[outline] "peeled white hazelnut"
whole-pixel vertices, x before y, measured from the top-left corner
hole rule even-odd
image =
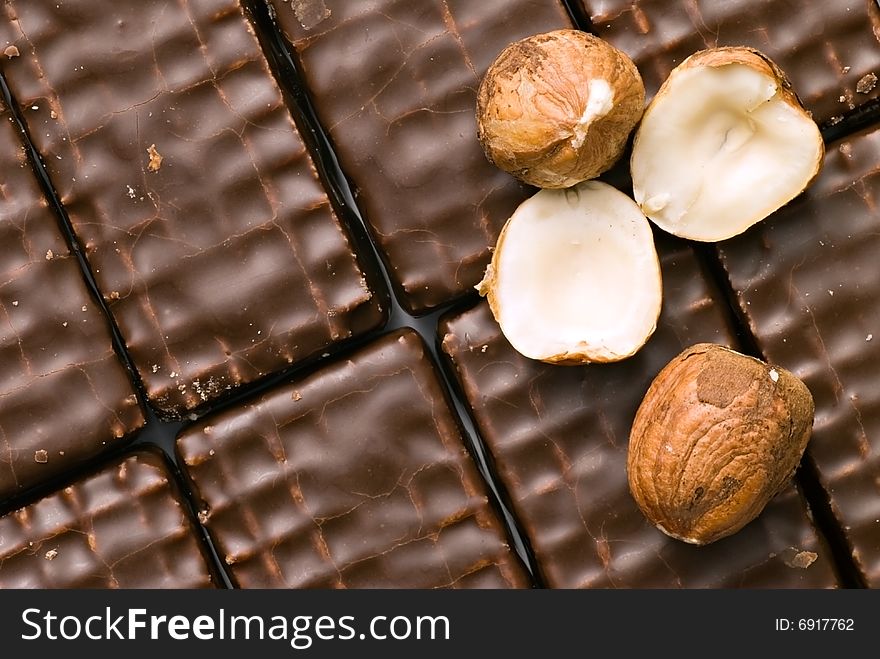
[[[543,188],[564,188],[597,176],[611,167],[621,156],[630,133],[642,115],[645,99],[644,85],[635,65],[629,57],[600,38],[575,30],[558,30],[522,39],[504,49],[487,71],[479,90],[477,104],[478,137],[489,160],[526,183]]]
[[[603,182],[587,181],[565,190],[541,190],[520,205],[504,226],[484,278],[477,288],[486,297],[505,337],[516,350],[527,357],[551,363],[576,364],[617,361],[635,354],[654,332],[662,304],[661,273],[650,224],[631,198]]]
[[[714,48],[698,52],[674,69],[646,110],[636,135],[631,161],[634,196],[646,215],[664,230],[677,236],[702,241],[720,241],[741,233],[801,193],[817,175],[823,162],[824,145],[817,125],[799,101],[782,71],[768,58],[750,47]]]

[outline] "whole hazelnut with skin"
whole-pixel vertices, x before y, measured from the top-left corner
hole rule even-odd
[[[630,491],[646,517],[666,534],[692,544],[704,545],[734,533],[758,516],[768,501],[787,485],[798,465],[811,434],[814,411],[813,398],[804,384],[788,371],[717,345],[699,344],[686,350],[665,366],[652,383],[636,415],[631,432],[627,466]]]
[[[637,69],[629,57],[600,38],[575,30],[558,30],[523,39],[508,46],[489,68],[480,86],[477,103],[478,137],[489,160],[526,183],[543,188],[564,188],[597,176],[612,166],[622,154],[629,135],[643,114],[646,91]]]

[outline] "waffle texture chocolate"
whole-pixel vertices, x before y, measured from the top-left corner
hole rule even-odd
[[[213,578],[196,536],[198,530],[189,520],[162,458],[151,452],[139,451],[60,491],[0,519],[0,588],[204,588],[213,586]]]
[[[876,384],[880,366],[880,284],[877,277],[877,255],[880,248],[880,172],[880,129],[828,146],[823,172],[807,193],[739,238],[721,244],[720,251],[740,305],[763,354],[803,378],[816,400],[814,434],[808,447],[834,511],[851,546],[853,556],[868,585],[880,588],[880,389]]]
[[[531,542],[543,579],[551,587],[834,587],[830,553],[819,542],[799,493],[792,487],[772,501],[760,517],[737,534],[701,548],[671,539],[647,522],[628,492],[626,469],[628,437],[633,417],[653,377],[685,346],[704,341],[731,345],[734,340],[715,291],[704,279],[690,247],[665,244],[660,250],[664,284],[664,308],[657,332],[635,357],[615,364],[563,367],[544,364],[521,357],[505,340],[485,303],[445,318],[440,327],[443,351],[447,354],[512,503],[515,514]]]
[[[487,499],[486,488],[471,461],[421,338],[409,329],[380,338],[347,359],[332,364],[298,382],[276,390],[246,406],[211,417],[181,435],[177,450],[193,483],[195,496],[204,508],[200,515],[240,587],[497,587],[528,586],[528,580],[515,554],[509,549],[503,527]]]
[[[748,45],[764,52],[783,69],[806,107],[820,123],[832,120],[879,94],[877,82],[880,71],[880,10],[874,0],[829,1],[825,0],[606,0],[581,0],[592,20],[594,32],[629,54],[640,68],[649,96],[654,94],[673,68],[694,52],[708,47]]]
[[[571,26],[563,5],[553,0],[541,3],[524,0],[383,0],[367,3],[340,0],[314,3],[271,0],[279,26],[292,44],[321,123],[328,132],[343,170],[355,187],[357,202],[372,230],[404,305],[416,314],[449,301],[473,287],[481,279],[501,226],[530,191],[487,161],[476,138],[475,95],[485,70],[506,45],[528,35]]]
[[[0,47],[13,47],[20,55],[0,61],[57,191],[83,244],[100,288],[115,317],[154,405],[170,417],[201,406],[231,389],[319,352],[333,343],[376,327],[383,319],[375,296],[323,189],[251,27],[237,0],[66,0],[11,0],[0,7]]]
[[[76,259],[70,254],[53,211],[48,207],[9,113],[0,100],[0,288],[0,500],[19,493],[93,457],[139,428],[144,421],[129,376],[114,352],[107,320],[90,296]]]

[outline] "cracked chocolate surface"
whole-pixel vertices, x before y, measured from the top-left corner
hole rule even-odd
[[[384,318],[347,237],[333,211],[252,30],[237,0],[65,0],[10,0],[0,8],[0,44],[16,46],[21,56],[0,62],[56,188],[154,405],[170,417],[209,403],[226,391],[324,350],[328,345],[377,327]]]
[[[483,74],[500,51],[511,42],[536,33],[572,26],[562,3],[519,0],[429,0],[361,2],[327,1],[329,16],[305,30],[290,2],[272,0],[279,25],[295,50],[320,121],[328,131],[342,168],[356,189],[356,199],[374,233],[405,306],[418,313],[444,303],[472,288],[481,279],[499,231],[514,209],[531,191],[487,161],[477,140],[475,114],[476,92]]]
[[[9,113],[0,100],[0,308],[0,500],[22,492],[92,458],[129,435],[144,423],[129,376],[114,352],[107,320],[90,296],[75,256],[71,255],[52,210],[48,207]]]
[[[719,251],[740,305],[764,355],[800,376],[812,393],[816,404],[814,432],[807,450],[815,462],[821,482],[852,549],[852,554],[868,586],[880,587],[880,388],[876,385],[880,366],[880,293],[877,262],[880,251],[880,171],[880,130],[875,129],[828,146],[823,171],[806,193],[740,237],[721,244]]]
[[[819,541],[801,497],[793,485],[770,503],[761,516],[735,535],[701,548],[669,538],[645,520],[628,491],[626,469],[628,439],[633,417],[654,375],[686,346],[703,341],[731,345],[735,342],[715,290],[704,278],[691,248],[663,237],[658,245],[664,279],[664,306],[657,332],[635,357],[618,363],[566,368],[523,358],[507,343],[485,302],[467,311],[446,316],[439,327],[442,346],[451,363],[512,502],[513,509],[529,539],[545,582],[552,587],[834,587],[830,553]],[[819,557],[806,569],[791,568],[786,562],[802,551],[812,551]]]
[[[203,588],[212,586],[212,576],[195,537],[197,530],[185,515],[184,508],[162,459],[151,452],[139,451],[62,490],[26,507],[0,518],[0,588]]]
[[[421,339],[409,329],[380,338],[351,357],[324,368],[306,378],[268,393],[253,403],[204,420],[179,436],[178,449],[204,512],[200,514],[239,587],[528,587],[528,580],[515,554],[509,549],[503,527],[487,499],[486,488],[471,461]]]
[[[673,68],[694,52],[708,47],[747,45],[760,50],[776,62],[789,78],[795,91],[820,124],[830,120],[879,95],[880,90],[861,81],[870,79],[871,74],[880,75],[880,13],[875,0],[616,0],[581,0],[593,23],[593,31],[631,56],[640,69],[649,97],[654,94]]]

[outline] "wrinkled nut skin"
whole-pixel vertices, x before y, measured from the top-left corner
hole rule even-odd
[[[558,30],[517,41],[502,51],[485,75],[479,89],[477,103],[478,138],[489,160],[526,183],[543,188],[564,188],[597,176],[611,167],[622,155],[629,135],[641,117],[645,103],[645,89],[639,72],[629,57],[601,39],[576,30]],[[604,81],[612,94],[607,104],[596,98],[590,103],[591,81]]]
[[[734,533],[758,516],[768,501],[787,485],[801,459],[811,433],[814,413],[813,398],[804,384],[790,372],[717,345],[699,344],[687,349],[673,360],[654,379],[636,415],[630,437],[627,468],[630,491],[646,517],[666,534],[689,543],[704,545]]]

